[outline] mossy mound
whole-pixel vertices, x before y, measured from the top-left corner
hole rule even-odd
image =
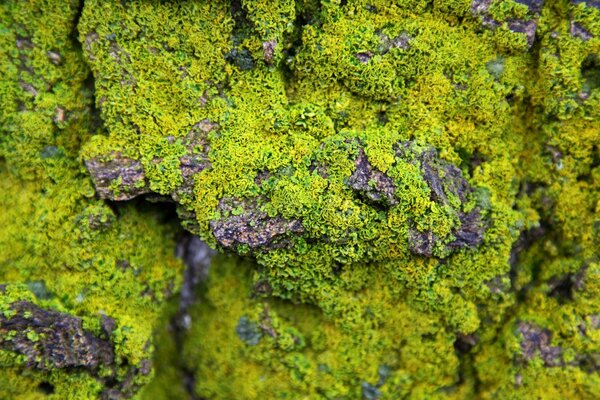
[[[353,328],[344,327],[325,317],[317,307],[286,302],[260,292],[261,288],[253,284],[252,275],[255,267],[252,263],[231,257],[219,256],[213,260],[208,280],[198,288],[198,301],[190,311],[192,326],[182,339],[182,356],[172,357],[173,346],[166,342],[162,353],[159,345],[159,365],[175,367],[192,375],[192,389],[197,397],[214,399],[309,398],[313,399],[398,398],[409,396],[416,398],[465,398],[473,395],[473,381],[471,376],[461,376],[460,360],[454,349],[455,336],[444,329],[445,323],[437,316],[417,311],[381,283],[372,286],[361,294],[363,302],[378,298],[395,305],[385,310],[367,310],[361,321],[357,321]],[[156,382],[147,387],[144,398],[168,398],[168,387],[174,383],[166,379],[173,370],[165,366],[163,373],[159,370]]]

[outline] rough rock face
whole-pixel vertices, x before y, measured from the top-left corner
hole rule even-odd
[[[93,107],[94,86],[90,70],[81,55],[82,49],[76,38],[76,25],[83,3],[78,1],[25,2],[5,1],[0,4],[0,179],[0,298],[0,398],[95,399],[124,399],[133,397],[151,378],[152,332],[168,296],[178,289],[181,265],[173,254],[175,228],[164,224],[164,211],[109,205],[96,197],[93,184],[79,155],[82,143],[94,133],[102,133],[102,121]],[[122,201],[150,189],[139,161],[112,152],[110,159],[87,160],[87,167],[98,172],[98,190],[107,198],[115,192]]]
[[[98,158],[93,158],[85,161],[85,165],[93,180],[98,194],[101,198],[118,201],[129,200],[140,195],[150,193],[151,189],[150,182],[146,176],[144,164],[140,161],[126,157],[119,153],[114,153]],[[210,166],[207,155],[209,146],[206,135],[211,131],[219,127],[208,120],[203,120],[194,125],[186,137],[179,143],[183,148],[183,154],[176,161],[181,179],[181,183],[174,188],[170,195],[176,200],[192,196],[194,175],[199,173]],[[154,158],[149,162],[150,168],[161,165],[163,158]],[[169,137],[167,143],[174,145],[176,139]]]
[[[501,27],[505,23],[508,30],[511,32],[524,35],[526,39],[528,49],[532,46],[535,39],[539,16],[545,0],[518,0],[514,2],[525,6],[527,10],[527,14],[525,18],[518,18],[510,16],[502,16],[500,20],[493,13],[492,6],[502,5],[503,1],[483,0],[473,0],[471,7],[473,15],[480,17],[484,27],[492,29],[496,29]],[[509,1],[504,2],[508,7]]]
[[[301,235],[305,231],[300,220],[271,216],[260,208],[270,201],[264,198],[244,199],[221,198],[216,210],[222,217],[210,222],[210,230],[219,244],[224,247],[235,250],[242,244],[253,250],[266,251],[289,245],[289,241],[278,239]],[[395,144],[395,154],[399,162],[408,162],[418,167],[430,191],[430,199],[443,207],[457,207],[449,201],[449,196],[456,198],[459,205],[466,202],[473,190],[459,169],[454,165],[440,158],[436,150],[430,146],[421,147],[412,140]],[[94,180],[98,195],[113,200],[126,200],[149,191],[141,163],[114,155],[108,162],[101,163],[94,159],[85,163]],[[370,205],[387,209],[398,205],[395,182],[392,178],[371,165],[362,145],[359,144],[353,172],[346,180],[346,184]],[[457,210],[460,224],[453,232],[455,239],[446,245],[448,250],[464,247],[475,247],[482,242],[485,225],[481,219],[479,207],[467,213]],[[409,238],[409,249],[416,254],[430,257],[439,238],[431,231],[421,232],[411,227]],[[194,174],[201,172],[207,166],[204,155],[200,163],[181,163],[187,194],[193,196],[191,189]],[[281,179],[280,173],[258,173],[254,181],[260,187],[266,179]],[[327,180],[327,166],[323,166],[321,174]],[[120,185],[117,190],[113,185]]]
[[[130,159],[117,154],[111,154],[109,160],[103,162],[97,159],[87,160],[85,164],[94,181],[95,187],[98,194],[101,198],[120,201],[129,200],[139,195],[150,192],[148,186],[142,165],[139,161]]]
[[[270,218],[267,213],[260,209],[261,203],[257,200],[243,201],[225,198],[220,200],[218,210],[222,216],[219,220],[211,221],[210,227],[214,236],[221,246],[235,250],[240,245],[245,245],[252,249],[266,251],[286,244],[277,240],[287,235],[291,236],[297,234],[301,234],[304,230],[300,221],[284,219],[278,216]]]
[[[544,365],[549,367],[561,365],[563,363],[562,358],[562,349],[557,346],[551,346],[551,334],[547,329],[543,329],[531,323],[521,322],[518,326],[518,331],[524,337],[521,343],[522,357],[524,362],[526,362],[538,355],[544,362]]]
[[[26,366],[46,370],[72,368],[83,368],[97,375],[99,367],[110,367],[114,361],[114,353],[111,343],[95,336],[90,332],[83,329],[81,319],[66,314],[44,309],[26,301],[9,304],[11,317],[7,318],[0,314],[0,348],[22,354],[26,357]],[[107,336],[113,332],[106,332]]]
[[[419,164],[424,179],[430,190],[431,200],[443,206],[451,207],[449,196],[459,199],[460,203],[465,202],[473,190],[462,174],[461,170],[454,165],[439,158],[437,151],[429,146],[425,150],[414,152],[415,142],[405,142],[397,144],[397,156],[402,157],[407,157]],[[467,213],[458,210],[460,225],[453,232],[455,239],[446,245],[449,250],[465,247],[475,247],[483,241],[483,235],[487,225],[482,221],[479,207]],[[409,247],[413,253],[429,257],[432,256],[435,244],[439,239],[432,231],[420,232],[412,227],[409,235]]]
[[[359,154],[355,161],[355,169],[353,173],[348,179],[348,185],[367,201],[375,204],[379,204],[385,207],[393,206],[397,204],[397,200],[394,193],[396,188],[392,179],[388,176],[374,168],[369,162],[362,148],[359,148]]]

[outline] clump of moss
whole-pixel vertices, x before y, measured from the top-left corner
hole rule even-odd
[[[335,296],[343,298],[347,285],[339,271],[352,275],[372,264],[385,265],[387,278],[408,286],[424,309],[454,315],[452,328],[467,333],[477,328],[480,319],[471,312],[489,294],[480,285],[507,273],[510,245],[517,235],[518,214],[512,211],[516,186],[510,179],[517,165],[514,157],[522,146],[511,110],[522,102],[523,90],[520,80],[531,61],[527,55],[506,55],[502,72],[489,72],[488,63],[499,58],[498,51],[472,20],[457,28],[437,13],[417,12],[384,3],[339,5],[332,3],[306,9],[295,32],[281,36],[290,58],[278,68],[260,61],[247,68],[230,62],[241,30],[251,37],[256,26],[272,26],[270,33],[279,35],[282,20],[293,18],[288,2],[269,3],[269,10],[289,10],[269,14],[257,4],[230,9],[218,3],[185,3],[186,13],[159,2],[129,3],[125,6],[103,2],[101,14],[92,3],[86,4],[80,23],[80,38],[95,75],[98,101],[110,135],[95,138],[86,145],[83,157],[112,171],[111,154],[119,154],[141,163],[145,188],[176,198],[188,219],[186,224],[208,242],[255,256],[262,266],[261,276],[278,296],[309,302],[338,317],[350,319],[351,310],[332,301]],[[218,40],[210,45],[188,34],[175,47],[162,44],[181,31],[148,21],[135,27],[146,32],[143,36],[110,31],[125,21],[149,14],[174,21]],[[149,72],[163,76],[170,91],[192,85],[202,88],[201,106],[186,107],[199,99],[192,92],[176,90],[168,104],[178,104],[178,111],[166,113],[165,90],[151,89],[157,83],[148,76]],[[184,161],[201,154],[205,163],[183,168]],[[201,136],[194,139],[196,154],[185,143],[197,131]],[[125,174],[114,172],[115,186],[123,185]],[[184,73],[175,73],[161,65],[173,63]],[[203,74],[190,74],[188,65],[198,65]],[[96,176],[96,184],[104,194],[106,181]],[[469,165],[474,157],[484,161],[470,169]],[[184,111],[195,116],[172,117]]]
[[[253,264],[230,257],[214,258],[208,280],[199,288],[200,298],[191,311],[192,327],[185,335],[183,349],[186,370],[193,372],[194,382],[193,391],[196,396],[214,399],[242,398],[246,399],[277,398],[398,398],[406,396],[464,398],[472,394],[473,382],[468,376],[459,378],[459,361],[454,351],[455,336],[445,331],[444,322],[432,313],[419,313],[383,282],[374,282],[365,289],[355,293],[355,307],[363,312],[361,320],[356,320],[352,329],[324,316],[316,307],[287,302],[265,294],[264,288],[253,284]]]

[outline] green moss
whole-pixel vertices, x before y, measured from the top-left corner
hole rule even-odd
[[[118,385],[128,379],[124,393],[148,381],[150,377],[138,371],[151,356],[151,340],[154,324],[166,299],[179,286],[181,265],[173,256],[175,226],[163,223],[163,213],[126,206],[115,212],[103,201],[94,198],[94,188],[79,159],[80,144],[97,128],[91,104],[92,90],[87,79],[91,74],[83,60],[79,45],[73,38],[78,10],[77,2],[4,2],[0,8],[0,49],[2,69],[7,75],[1,80],[0,199],[0,250],[0,307],[4,318],[15,318],[14,304],[26,301],[47,310],[53,310],[79,318],[86,332],[109,342],[115,356],[114,365],[96,371],[54,368],[46,353],[34,361],[45,368],[34,368],[22,353],[1,350],[0,398],[96,398],[106,394],[108,377]],[[32,328],[24,333],[31,343],[45,342],[45,336]],[[114,322],[113,332],[105,332],[101,320],[105,316]]]
[[[467,1],[175,1],[85,1],[76,27],[77,5],[8,2],[0,8],[0,54],[7,79],[0,83],[1,206],[9,211],[0,217],[0,264],[8,295],[81,316],[87,329],[99,334],[101,313],[117,318],[111,341],[119,358],[118,379],[126,380],[125,364],[139,366],[152,350],[148,343],[166,296],[177,287],[179,266],[172,256],[174,228],[138,204],[112,209],[95,195],[81,161],[110,162],[119,156],[140,164],[144,176],[130,189],[121,174],[107,184],[113,195],[145,190],[175,199],[184,225],[207,242],[255,259],[257,266],[228,259],[217,260],[185,341],[183,365],[196,374],[196,394],[208,398],[331,398],[597,397],[597,340],[595,276],[599,257],[600,153],[599,19],[596,7],[562,0],[545,4],[539,12],[515,1],[495,1],[478,16]],[[163,332],[158,360],[166,365],[144,396],[168,396],[170,382],[182,380],[181,365],[174,357],[180,343],[169,342]],[[522,329],[551,331],[551,347],[561,347],[562,364],[549,366],[541,352],[523,362]],[[92,376],[72,390],[58,381],[68,373],[52,371],[57,396],[69,391],[92,397],[102,389]],[[8,382],[25,361],[17,355],[1,353]],[[236,234],[229,222],[242,220],[243,234],[259,238],[228,244],[223,236]],[[46,372],[23,370],[15,386],[47,379]],[[564,284],[574,281],[585,270],[585,285],[562,294]],[[482,235],[471,245],[457,245],[473,230]],[[102,127],[92,107],[91,71]],[[269,293],[267,297],[251,292],[252,285]],[[535,34],[518,31],[526,21]],[[8,299],[0,311],[9,318]]]
[[[214,259],[209,278],[201,290],[202,297],[191,312],[192,329],[185,335],[183,353],[188,370],[195,371],[195,392],[197,396],[216,399],[239,398],[333,398],[348,399],[361,398],[374,388],[381,394],[381,399],[391,399],[406,396],[435,398],[439,397],[464,398],[472,392],[472,382],[458,382],[458,361],[453,350],[453,336],[444,332],[444,323],[432,314],[422,314],[411,308],[401,297],[390,292],[392,288],[373,279],[366,289],[354,292],[353,307],[361,312],[363,318],[354,320],[353,327],[326,317],[316,308],[292,303],[261,295],[253,290],[251,264],[227,257]]]

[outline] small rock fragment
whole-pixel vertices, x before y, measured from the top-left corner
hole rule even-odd
[[[355,161],[356,168],[354,172],[348,179],[347,184],[364,199],[369,202],[378,205],[382,205],[388,207],[395,206],[398,202],[395,196],[395,184],[391,178],[371,165],[368,160],[364,150],[360,147],[359,153]]]
[[[270,65],[272,64],[274,59],[275,51],[277,45],[277,41],[273,40],[269,40],[271,41],[264,42],[262,46],[263,46],[263,58],[266,63]]]
[[[520,322],[517,328],[523,338],[521,342],[521,355],[524,363],[530,360],[538,354],[542,359],[547,367],[559,366],[563,364],[562,357],[562,349],[557,346],[550,346],[551,340],[551,334],[549,330],[540,328],[540,327],[532,323],[526,322]]]
[[[19,301],[10,305],[11,310],[16,314],[9,318],[0,313],[0,348],[16,352],[26,356],[26,366],[46,370],[72,368],[81,368],[96,372],[101,365],[107,367],[114,363],[114,352],[111,344],[96,337],[91,333],[83,329],[81,319],[72,316],[67,314],[45,309],[26,301]],[[6,334],[13,331],[12,335]]]
[[[260,202],[256,199],[239,200],[228,198],[224,198],[219,201],[218,211],[226,216],[210,222],[210,227],[217,241],[225,248],[234,248],[240,245],[247,245],[252,249],[270,249],[284,247],[287,243],[279,241],[287,234],[301,234],[304,230],[301,221],[285,219],[279,216],[269,217],[266,212],[260,210]]]
[[[144,169],[141,163],[137,160],[124,157],[115,152],[107,162],[96,158],[85,161],[85,164],[93,179],[98,194],[101,198],[113,200],[128,200],[142,194],[148,193],[149,189],[146,182]],[[115,191],[115,184],[118,186]]]

